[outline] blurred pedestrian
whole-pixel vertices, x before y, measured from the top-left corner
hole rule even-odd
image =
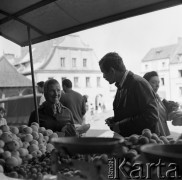
[[[64,79],[62,82],[62,86],[65,93],[63,94],[62,95],[60,102],[65,106],[70,109],[73,115],[73,118],[75,126],[77,130],[81,128],[83,131],[87,131],[90,127],[90,125],[89,124],[85,124],[84,119],[85,118],[83,118],[86,112],[86,103],[85,99],[81,94],[77,92],[72,89],[72,82],[68,79]]]
[[[39,100],[39,105],[40,105],[45,101],[44,92],[44,81],[41,81],[37,83],[37,89],[39,94],[40,92],[41,96],[40,101]]]
[[[7,121],[6,120],[4,117],[6,113],[5,109],[2,107],[0,107],[0,126],[7,125]]]

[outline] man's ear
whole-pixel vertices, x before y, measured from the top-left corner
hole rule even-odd
[[[112,74],[115,74],[115,70],[112,66],[110,69],[110,72],[112,72]]]

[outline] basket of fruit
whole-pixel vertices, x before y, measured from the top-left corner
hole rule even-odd
[[[124,138],[116,139],[118,138],[107,138],[101,137],[103,138],[93,137],[84,137],[80,138],[74,137],[61,137],[59,138],[53,138],[52,141],[55,147],[58,151],[60,150],[64,150],[69,154],[74,154],[76,153],[83,154],[106,153],[111,154],[117,146],[118,144],[123,142],[124,140]]]

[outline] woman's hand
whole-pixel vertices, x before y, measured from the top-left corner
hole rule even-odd
[[[169,118],[172,120],[172,124],[175,126],[182,126],[182,111],[174,111],[169,114]]]
[[[171,111],[173,112],[169,113],[169,117],[171,120],[175,120],[176,118],[180,118],[181,117],[182,119],[182,111]]]
[[[77,136],[76,131],[76,130],[73,124],[69,123],[67,123],[62,129],[61,131],[66,134],[64,135],[66,136]]]
[[[166,107],[168,112],[170,112],[177,111],[179,107],[179,103],[172,101],[167,101],[166,99],[162,99],[164,100],[162,101],[165,106]]]

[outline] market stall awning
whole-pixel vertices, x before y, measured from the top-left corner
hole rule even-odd
[[[1,0],[0,5],[0,35],[12,41],[21,46],[25,46],[29,44],[27,32],[27,27],[31,28],[30,29],[31,37],[32,44],[55,38],[82,30],[86,29],[111,22],[122,19],[146,13],[165,8],[170,7],[177,5],[182,4],[182,0]]]

